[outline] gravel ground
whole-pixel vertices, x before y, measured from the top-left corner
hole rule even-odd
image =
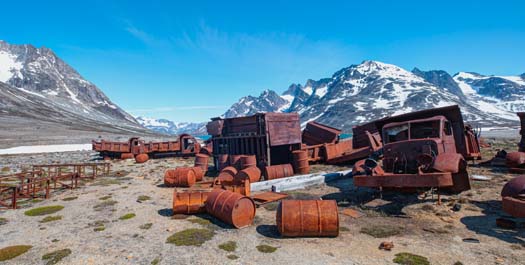
[[[160,264],[390,264],[398,252],[409,252],[426,257],[433,264],[453,264],[458,261],[464,264],[525,264],[525,230],[506,230],[495,227],[495,218],[502,216],[499,193],[504,183],[513,177],[502,171],[489,168],[470,167],[471,173],[491,176],[493,180],[485,182],[473,182],[473,189],[459,195],[443,196],[443,205],[437,205],[430,195],[423,199],[413,194],[383,193],[382,200],[376,191],[355,188],[350,177],[323,185],[289,193],[292,198],[318,198],[338,200],[341,211],[347,208],[357,209],[366,215],[357,219],[340,213],[341,234],[336,238],[303,238],[281,239],[275,229],[275,207],[258,208],[254,225],[240,230],[232,228],[208,216],[192,216],[185,219],[174,219],[171,215],[172,198],[174,189],[160,186],[164,171],[168,168],[194,163],[192,159],[170,158],[149,161],[144,164],[135,164],[133,160],[121,161],[112,161],[112,172],[126,171],[118,177],[116,174],[87,183],[79,189],[55,192],[49,200],[26,203],[23,209],[0,211],[0,218],[7,218],[7,223],[0,226],[0,248],[15,245],[33,245],[28,252],[6,262],[4,264],[47,264],[41,256],[52,251],[69,248],[73,252],[63,259],[59,264],[150,264],[158,260]],[[70,152],[64,153],[6,156],[0,156],[0,166],[16,172],[25,163],[75,162],[92,160],[96,155],[91,152]],[[166,243],[166,239],[172,234],[190,228],[200,228],[212,230],[216,234],[201,246],[178,246]],[[61,204],[65,208],[51,216],[62,215],[62,220],[45,223],[40,222],[45,216],[27,216],[23,213],[31,208]],[[396,230],[398,234],[383,238],[376,238],[361,232],[362,228],[376,230],[376,225]],[[238,248],[231,253],[217,247],[228,241],[235,241]],[[278,248],[272,253],[259,252],[256,247],[262,243]],[[391,251],[378,250],[378,245],[385,240],[395,243]],[[316,165],[313,170],[338,170],[342,168]],[[129,213],[135,213],[135,217],[124,221],[118,218]],[[115,204],[102,208],[94,206],[113,200]],[[463,242],[464,238],[476,238],[480,243]],[[150,200],[138,202],[138,196],[151,196]],[[140,226],[152,223],[151,228],[141,230]],[[104,224],[105,230],[97,232],[93,230]],[[454,204],[460,205],[460,211],[452,211]],[[233,254],[239,258],[234,260],[227,257]],[[79,197],[69,201],[62,200],[71,197]],[[497,150],[496,146],[487,152]]]

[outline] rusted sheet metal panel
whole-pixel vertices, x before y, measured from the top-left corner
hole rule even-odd
[[[337,204],[335,200],[282,200],[279,205],[276,214],[276,222],[279,233],[284,237],[336,237],[339,233],[339,218]]]
[[[229,191],[216,189],[209,194],[205,203],[206,211],[213,216],[224,222],[229,224],[237,228],[242,228],[252,225],[256,210],[255,204],[251,198]]]
[[[338,156],[326,161],[329,164],[341,164],[362,159],[368,157],[371,153],[371,149],[368,147],[361,147],[363,148],[353,149],[349,152],[343,153],[342,155]]]
[[[525,112],[520,112],[516,114],[519,116],[521,123],[521,128],[520,132],[521,136],[521,140],[519,144],[519,148],[518,151],[523,152],[525,152]]]
[[[313,121],[307,123],[305,128],[302,133],[302,142],[308,145],[313,145],[329,143],[336,143],[338,140],[340,135],[342,131],[338,129]]]
[[[472,127],[467,125],[466,127],[465,125],[465,139],[467,151],[467,155],[464,159],[471,160],[481,160],[480,142],[477,135],[472,128]]]
[[[301,144],[301,138],[300,121],[298,113],[266,113],[265,117],[270,141],[270,146],[274,146],[294,144]]]
[[[330,144],[326,144],[324,145],[324,149],[325,159],[327,162],[343,155],[346,153],[348,153],[352,152],[352,141],[347,140],[349,141],[343,141],[336,143]]]
[[[257,206],[263,205],[269,203],[281,200],[289,196],[288,195],[288,194],[283,193],[271,192],[264,192],[251,196]]]
[[[210,122],[206,125],[206,127],[208,134],[214,136],[223,134],[222,133],[224,121],[220,119],[216,120],[214,120]]]
[[[507,167],[512,168],[514,168],[525,167],[525,152],[511,152],[506,155],[506,163]]]
[[[370,176],[366,175],[362,176],[353,176],[354,186],[367,187],[380,187],[403,188],[440,187],[453,187],[453,178],[451,173],[444,172],[442,173],[409,174],[392,174],[386,173],[383,175],[374,175]]]

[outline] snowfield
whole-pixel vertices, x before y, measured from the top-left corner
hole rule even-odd
[[[92,150],[92,144],[65,144],[61,145],[45,145],[25,146],[21,146],[10,148],[4,149],[0,149],[0,155],[13,154],[24,154],[43,153],[62,152],[75,151],[79,151]]]

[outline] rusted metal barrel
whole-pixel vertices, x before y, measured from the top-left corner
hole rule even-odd
[[[196,167],[192,167],[193,172],[194,170],[195,176],[196,181],[202,181],[205,174],[205,173],[202,169],[201,167],[195,166]]]
[[[218,166],[217,170],[220,171],[229,166],[229,158],[228,154],[222,154],[218,155]]]
[[[188,191],[178,192],[175,189],[173,199],[173,210],[174,214],[192,214],[205,212],[205,202],[207,198],[210,191]]]
[[[308,174],[310,169],[308,159],[308,154],[306,150],[297,150],[292,152],[293,156],[294,170],[296,174]]]
[[[294,174],[292,165],[290,164],[282,164],[284,165],[279,165],[269,166],[265,167],[265,176],[267,180],[270,180],[275,179],[288,177],[293,175]]]
[[[257,182],[260,180],[261,176],[261,171],[256,167],[249,167],[238,172],[235,178],[236,181],[240,181],[244,180],[249,179],[251,183]]]
[[[254,155],[245,155],[241,157],[241,168],[243,169],[251,167],[256,167],[257,165],[256,156]]]
[[[194,185],[196,181],[195,173],[193,169],[189,167],[178,167],[178,168],[166,170],[164,177],[164,183],[166,186],[185,187],[190,187]]]
[[[147,154],[143,153],[144,154],[138,154],[135,158],[136,163],[143,163],[149,160],[149,156]]]
[[[256,212],[255,205],[252,199],[243,195],[229,191],[220,189],[216,189],[209,194],[205,203],[207,212],[218,219],[235,227],[236,228],[241,228],[246,227],[252,224]]]
[[[511,168],[518,167],[525,164],[525,152],[511,152],[507,154],[506,159],[506,165]]]
[[[213,187],[215,189],[221,189],[231,191],[246,196],[250,196],[251,194],[251,189],[250,182],[248,179],[240,182],[236,181],[228,181],[216,182]]]
[[[121,155],[121,159],[130,159],[134,158],[134,157],[133,153],[122,153]]]
[[[229,158],[229,165],[234,167],[239,170],[241,169],[241,158],[244,156],[242,155],[230,155]]]
[[[276,222],[278,230],[283,237],[321,237],[325,236],[330,237],[334,237],[338,236],[339,230],[339,220],[337,204],[335,200],[282,200],[277,208],[276,217]]]
[[[238,172],[236,168],[231,166],[227,166],[229,167],[226,167],[222,170],[221,171],[216,179],[222,182],[223,181],[233,181]]]
[[[520,132],[521,136],[521,140],[519,144],[518,145],[519,149],[517,150],[520,152],[525,152],[525,112],[521,112],[517,114],[519,116],[521,123],[521,128]]]
[[[195,167],[199,167],[204,171],[202,172],[206,172],[208,169],[209,156],[205,154],[196,154],[195,157],[195,161],[194,165]]]

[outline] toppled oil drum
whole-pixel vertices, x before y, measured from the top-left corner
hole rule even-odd
[[[292,165],[290,164],[282,164],[284,165],[279,165],[269,166],[265,167],[265,175],[267,180],[289,177],[293,175],[294,174]]]
[[[216,183],[213,187],[215,189],[222,189],[234,192],[246,196],[250,196],[251,192],[251,190],[250,181],[247,179],[240,182],[236,181],[224,181]]]
[[[337,204],[335,200],[282,200],[277,208],[276,217],[276,222],[279,233],[284,237],[336,237],[339,233],[339,220]]]
[[[130,159],[134,158],[134,155],[131,153],[122,153],[121,155],[121,159]]]
[[[293,156],[294,170],[296,174],[308,174],[310,170],[307,151],[303,150],[297,150],[292,152]]]
[[[174,214],[190,214],[201,213],[205,212],[205,202],[207,198],[210,191],[190,191],[178,192],[175,189],[173,199],[173,210]]]
[[[202,169],[201,167],[197,166],[193,167],[192,166],[192,171],[193,170],[195,174],[195,178],[197,182],[200,181],[202,181],[205,174],[205,173]]]
[[[239,170],[241,169],[241,158],[244,156],[242,155],[230,155],[229,158],[229,165],[234,167]]]
[[[143,153],[144,154],[138,154],[135,158],[136,163],[143,163],[149,160],[149,156],[147,154]]]
[[[243,169],[251,167],[256,167],[257,163],[256,162],[256,156],[254,155],[245,155],[241,157],[241,168]]]
[[[225,167],[219,174],[216,179],[217,180],[222,182],[223,181],[233,181],[235,176],[238,172],[236,168],[231,166],[227,166],[229,167]]]
[[[189,167],[179,167],[175,169],[170,169],[166,170],[164,177],[164,183],[166,186],[185,187],[190,187],[195,184],[196,180],[196,178],[195,173],[193,169]]]
[[[244,169],[240,171],[239,171],[235,177],[235,180],[239,182],[247,179],[251,182],[250,183],[258,182],[260,180],[261,176],[261,171],[256,167],[251,167],[249,168]]]
[[[207,212],[218,219],[235,227],[236,228],[241,228],[246,227],[252,224],[255,214],[255,205],[252,199],[243,195],[229,191],[220,189],[215,189],[209,194],[205,203]]]
[[[515,167],[519,167],[525,164],[525,152],[511,152],[506,154],[506,163],[507,167],[513,168]]]
[[[228,154],[219,154],[217,160],[218,165],[217,166],[217,170],[220,171],[229,166],[229,158]]]
[[[208,170],[208,168],[209,156],[205,154],[196,154],[195,157],[195,161],[194,166],[196,167],[200,167],[204,173]]]
[[[501,196],[504,197],[515,197],[521,194],[525,194],[525,176],[521,176],[513,179],[506,183],[503,188],[501,192]]]

